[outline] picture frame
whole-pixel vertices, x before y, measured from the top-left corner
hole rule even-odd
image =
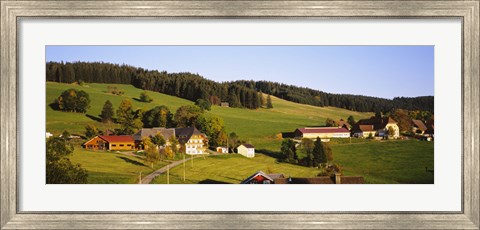
[[[479,197],[479,145],[480,106],[479,51],[479,1],[290,1],[7,1],[1,0],[1,50],[0,123],[1,127],[0,136],[0,205],[0,229],[7,229],[162,229],[167,228],[194,229],[198,228],[211,229],[243,229],[248,228],[271,229],[365,228],[372,229],[426,228],[435,229],[476,229],[480,228]],[[187,17],[238,18],[287,17],[352,18],[458,18],[462,20],[463,33],[462,58],[463,67],[462,80],[463,147],[462,151],[463,161],[462,212],[438,212],[424,213],[406,212],[396,213],[358,212],[354,213],[344,212],[178,212],[159,213],[143,212],[116,213],[94,212],[56,212],[32,213],[18,211],[19,197],[17,191],[19,145],[18,140],[18,49],[18,19],[30,18],[83,17],[94,18],[103,17],[153,17]]]

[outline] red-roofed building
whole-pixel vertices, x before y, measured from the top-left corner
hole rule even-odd
[[[96,136],[83,144],[83,145],[86,149],[95,150],[133,150],[135,146],[135,144],[134,140],[132,136],[124,135],[120,135],[122,136]]]
[[[306,138],[313,139],[318,138],[316,137],[323,138],[349,138],[350,136],[350,131],[345,128],[331,127],[305,127],[303,128],[299,128],[294,131],[295,138],[298,139]]]

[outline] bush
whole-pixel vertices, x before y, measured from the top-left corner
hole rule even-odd
[[[152,102],[154,100],[146,93],[148,92],[144,91],[140,94],[140,101],[148,103]]]

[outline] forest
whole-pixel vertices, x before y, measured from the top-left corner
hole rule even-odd
[[[362,112],[388,112],[394,109],[417,110],[434,112],[434,96],[427,96],[410,98],[406,97],[397,97],[392,100],[388,99],[360,95],[340,94],[334,94],[308,88],[267,81],[242,80],[230,82],[216,82],[205,78],[198,74],[186,72],[174,73],[169,73],[165,71],[149,70],[124,64],[120,65],[100,62],[46,62],[46,77],[47,81],[66,83],[79,83],[86,82],[97,83],[130,84],[138,88],[154,91],[194,101],[201,99],[207,100],[214,105],[218,105],[222,102],[228,102],[230,107],[241,107],[251,109],[256,109],[262,106],[262,93],[269,94],[289,101],[317,106],[332,106]]]

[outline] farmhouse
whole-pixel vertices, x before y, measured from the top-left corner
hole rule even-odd
[[[435,137],[434,136],[434,120],[433,115],[431,119],[427,120],[426,124],[427,130],[425,132],[425,136]]]
[[[249,144],[243,144],[237,147],[237,152],[242,155],[249,158],[253,158],[255,155],[255,147],[253,145]]]
[[[416,134],[423,135],[427,129],[427,127],[423,121],[414,119],[412,119],[412,132]]]
[[[228,153],[228,149],[229,148],[220,146],[216,148],[216,152],[219,153]]]
[[[187,128],[176,128],[175,130],[175,134],[180,144],[185,145],[185,153],[190,155],[203,154],[207,153],[205,145],[208,140],[207,139],[206,135],[202,133],[197,129],[193,127],[189,127]]]
[[[342,119],[338,120],[340,121],[336,121],[336,125],[337,124],[339,128],[344,128],[348,130],[352,129],[351,128],[351,125],[346,121]]]
[[[282,174],[267,174],[261,171],[259,171],[250,176],[248,178],[241,182],[241,184],[274,184],[276,179],[283,178],[284,178],[284,175]]]
[[[167,147],[168,146],[170,145],[169,140],[172,136],[175,136],[175,130],[176,129],[172,128],[154,127],[156,128],[143,128],[133,135],[133,139],[135,140],[135,145],[137,149],[144,149],[143,143],[143,139],[146,138],[151,138],[158,134],[159,133],[162,135],[166,142]]]
[[[300,139],[305,138],[314,139],[318,137],[321,138],[349,138],[350,136],[350,131],[345,128],[331,127],[306,127],[304,128],[299,128],[294,131],[294,135],[296,139]]]
[[[83,144],[83,145],[86,149],[95,150],[133,150],[135,146],[135,144],[134,139],[130,136],[126,135],[123,135],[119,136],[96,136]]]
[[[362,119],[358,121],[356,125],[352,128],[353,136],[358,137],[364,137],[374,136],[385,137],[389,136],[389,129],[392,128],[393,132],[392,138],[399,138],[399,128],[396,121],[390,117],[380,118],[371,117],[370,119]]]

